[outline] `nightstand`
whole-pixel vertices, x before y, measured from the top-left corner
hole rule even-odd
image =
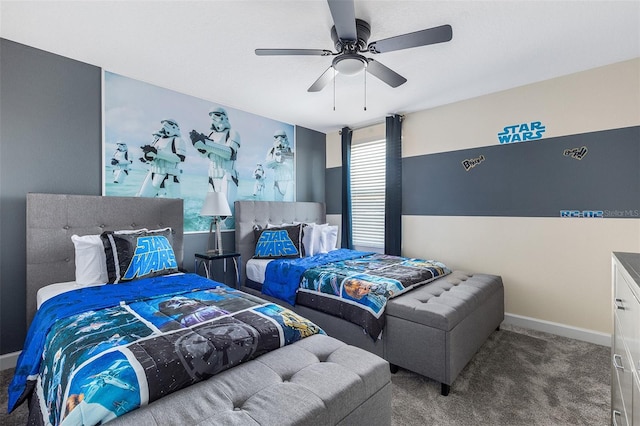
[[[224,270],[226,273],[226,265],[227,259],[231,258],[234,263],[236,281],[234,287],[239,289],[240,285],[240,275],[239,275],[241,260],[241,255],[237,252],[228,252],[224,251],[222,254],[214,252],[210,253],[194,253],[194,268],[196,275],[201,267],[204,267],[207,279],[212,279],[212,270],[213,262],[219,260],[224,261]]]

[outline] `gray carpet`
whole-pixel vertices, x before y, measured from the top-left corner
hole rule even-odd
[[[501,331],[494,332],[453,384],[449,397],[440,396],[440,384],[402,369],[392,376],[393,386],[393,413],[392,422],[394,426],[421,425],[551,425],[609,425],[610,389],[609,348],[543,333],[505,326]],[[25,403],[10,415],[6,415],[7,401],[7,387],[14,370],[0,371],[0,425],[22,425],[26,423],[27,410]]]
[[[439,396],[439,384],[402,369],[393,376],[393,425],[545,425],[609,425],[610,391],[610,348],[548,334],[513,328],[508,330],[504,329],[493,333],[455,381],[448,397]]]

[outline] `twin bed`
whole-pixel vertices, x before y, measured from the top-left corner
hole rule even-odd
[[[251,271],[247,274],[247,260],[255,257],[257,230],[280,224],[323,224],[327,221],[324,203],[306,202],[281,202],[235,201],[236,247],[243,260],[241,290],[285,306],[317,324],[331,336],[375,354],[389,361],[393,368],[401,367],[423,375],[441,383],[441,394],[447,396],[455,379],[491,333],[499,327],[504,318],[504,291],[501,276],[453,271],[436,261],[421,265],[424,261],[413,259],[404,259],[401,265],[394,265],[386,275],[399,279],[401,269],[422,269],[423,275],[414,275],[408,285],[429,283],[392,296],[386,303],[383,320],[374,332],[363,332],[363,328],[369,330],[367,324],[351,317],[348,311],[354,303],[353,297],[345,296],[344,287],[349,280],[341,276],[343,291],[336,291],[334,295],[324,295],[300,287],[294,300],[289,297],[282,298],[282,291],[271,291],[282,284],[279,278],[286,272],[269,276],[268,268],[266,282],[262,282],[264,274]],[[335,310],[331,307],[338,295],[349,299]],[[346,274],[356,278],[362,270],[351,268]],[[310,261],[311,271],[317,270],[316,263],[324,263],[321,258],[318,262]],[[309,282],[325,272],[310,273]],[[387,263],[387,259],[374,259],[374,264]],[[375,277],[369,286],[374,286],[379,278]],[[324,299],[318,304],[316,299]]]
[[[389,365],[384,359],[328,336],[318,325],[277,304],[182,270],[183,250],[183,200],[43,194],[27,194],[27,323],[31,325],[9,391],[9,410],[28,399],[30,410],[30,424],[99,424],[108,421],[113,424],[254,424],[258,425],[311,424],[391,424],[391,389]],[[87,256],[85,249],[71,241],[72,234],[101,242],[106,262],[107,285],[89,285],[79,278],[76,260]]]

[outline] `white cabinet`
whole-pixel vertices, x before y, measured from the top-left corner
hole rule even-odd
[[[635,409],[633,410],[632,419],[629,420],[633,424],[640,425],[640,377],[636,374],[636,379],[634,384],[633,395],[633,406]]]
[[[614,333],[612,337],[612,344],[611,369],[612,373],[611,406],[611,424],[616,425],[631,425],[640,426],[640,254],[615,252],[612,256],[612,280]]]

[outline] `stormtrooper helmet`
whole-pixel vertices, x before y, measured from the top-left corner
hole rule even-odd
[[[276,130],[273,136],[274,138],[274,146],[281,149],[289,148],[289,143],[288,138],[285,131],[283,130]]]
[[[116,143],[117,149],[117,150],[123,152],[127,152],[128,148],[126,143],[123,143],[119,141]]]
[[[179,136],[180,134],[180,130],[179,126],[175,120],[171,119],[165,119],[161,121],[163,127],[156,133],[164,137]]]
[[[225,109],[221,107],[216,107],[209,110],[209,115],[212,121],[211,129],[218,132],[222,132],[222,131],[230,128],[230,125],[228,119],[227,113]]]

